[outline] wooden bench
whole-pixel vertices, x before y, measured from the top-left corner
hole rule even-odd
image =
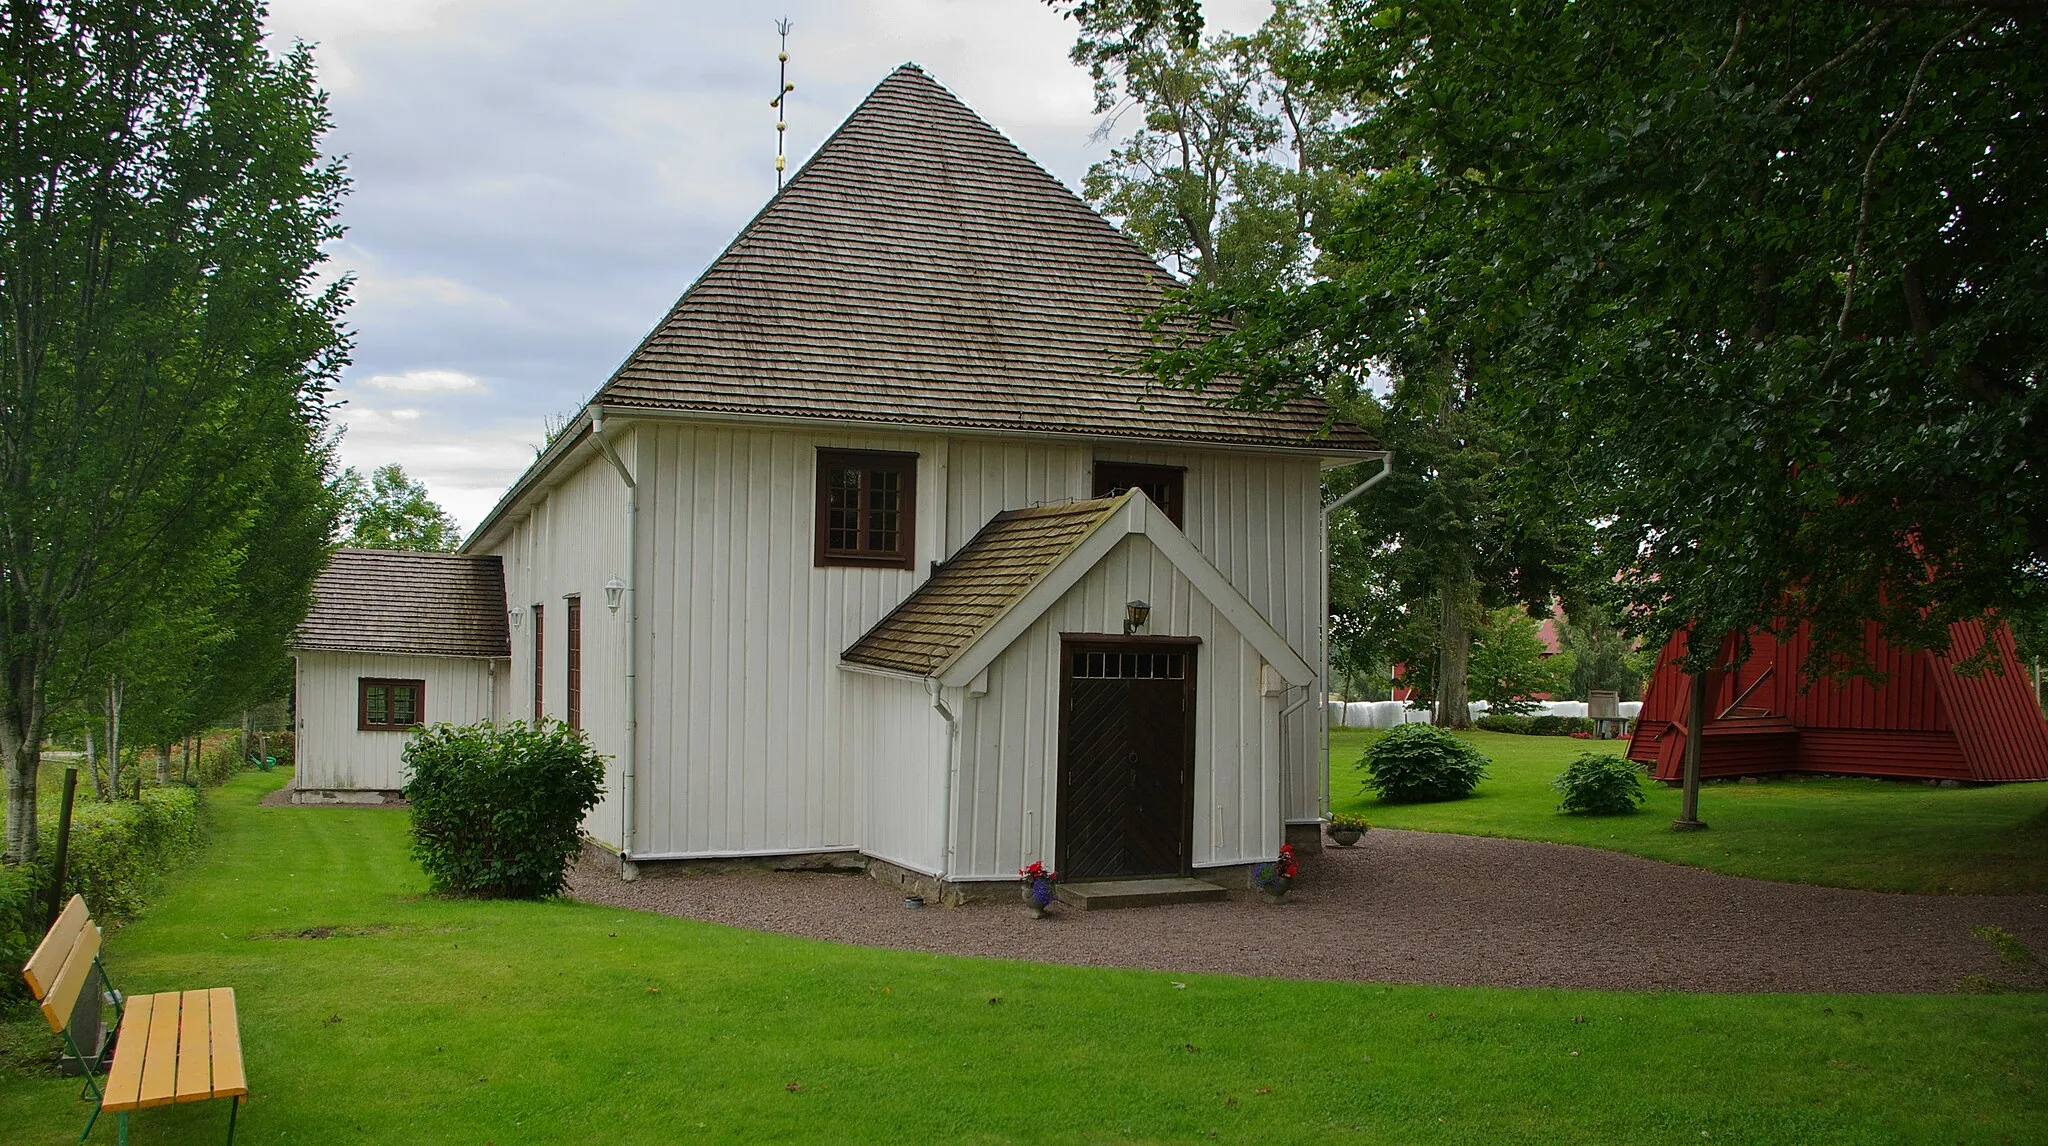
[[[234,993],[230,987],[123,997],[109,992],[119,1015],[113,1060],[101,1079],[95,1077],[100,1048],[80,1048],[71,1035],[70,1021],[81,994],[96,972],[105,981],[100,955],[102,937],[82,898],[74,895],[22,971],[52,1030],[62,1035],[71,1054],[84,1065],[87,1091],[99,1101],[80,1138],[85,1141],[101,1111],[118,1114],[118,1142],[128,1143],[128,1113],[138,1109],[225,1097],[232,1099],[227,1140],[232,1144],[240,1099],[247,1094]]]

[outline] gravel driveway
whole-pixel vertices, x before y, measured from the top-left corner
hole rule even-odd
[[[1594,849],[1524,841],[1375,829],[1358,846],[1308,858],[1288,902],[1274,907],[1251,892],[1233,892],[1229,902],[1090,912],[1061,907],[1049,921],[1033,921],[1014,903],[906,910],[898,892],[864,876],[763,872],[619,880],[611,869],[586,863],[571,874],[572,894],[579,899],[748,928],[877,947],[1073,964],[1298,978],[1431,984],[1739,992],[1941,992],[1967,974],[2022,981],[1970,928],[1981,923],[2002,926],[2039,952],[2048,953],[2048,896],[1908,896],[1756,881]]]

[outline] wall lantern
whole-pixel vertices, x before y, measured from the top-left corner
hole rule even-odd
[[[524,609],[519,607],[515,607],[508,610],[508,617],[512,628],[519,629],[523,621]]]
[[[625,586],[618,578],[612,577],[604,586],[605,599],[608,610],[613,614],[617,614],[621,606]]]
[[[1144,600],[1130,600],[1126,607],[1126,618],[1123,628],[1124,635],[1129,636],[1147,624],[1151,607]]]

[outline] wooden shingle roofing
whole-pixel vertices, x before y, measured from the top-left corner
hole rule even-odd
[[[848,663],[929,677],[977,640],[1091,534],[1130,499],[1129,493],[1117,497],[1007,511],[997,514],[971,540],[887,616],[844,652],[842,659]]]
[[[315,604],[291,644],[300,649],[497,658],[510,656],[502,562],[498,557],[346,548],[337,550],[314,584]]]
[[[1141,323],[1174,281],[1144,252],[917,66],[906,64],[887,77],[707,270],[594,399],[611,407],[1180,441],[1231,446],[1349,452],[1376,448],[1359,427],[1328,423],[1327,407],[1305,398],[1274,411],[1233,410],[1124,372],[1153,344]]]

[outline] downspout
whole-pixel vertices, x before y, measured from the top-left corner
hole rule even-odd
[[[632,859],[635,843],[635,813],[637,737],[637,634],[639,623],[637,608],[637,534],[638,490],[634,477],[621,460],[606,433],[604,407],[592,406],[591,433],[599,451],[620,476],[626,488],[625,588],[624,681],[625,694],[624,744],[621,756],[621,809],[620,856],[622,880],[637,879],[637,866]]]
[[[1377,456],[1382,468],[1377,473],[1321,509],[1322,538],[1325,573],[1325,589],[1321,621],[1321,672],[1317,683],[1322,696],[1321,715],[1323,755],[1320,813],[1327,820],[1331,811],[1330,780],[1330,753],[1329,684],[1331,660],[1329,632],[1330,563],[1329,556],[1329,527],[1331,514],[1391,475],[1393,454],[1384,451]]]
[[[941,685],[937,678],[927,677],[925,681],[933,708],[947,724],[948,736],[946,768],[943,784],[941,805],[943,811],[941,867],[938,877],[942,885],[949,876],[954,866],[954,823],[953,794],[955,786],[954,778],[958,767],[960,731],[957,715],[945,704]]]

